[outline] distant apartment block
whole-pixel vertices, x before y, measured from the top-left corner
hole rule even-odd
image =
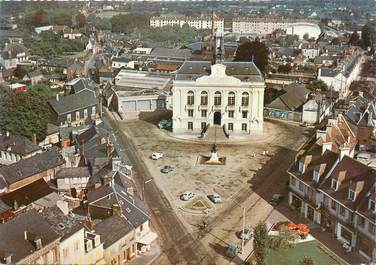
[[[150,20],[150,27],[155,27],[153,28],[162,27],[169,25],[171,26],[178,25],[181,27],[186,24],[190,26],[191,27],[201,30],[202,29],[211,29],[212,27],[212,21],[210,17],[190,17],[180,16],[182,17],[176,16],[161,16],[157,17],[152,17]],[[224,29],[224,19],[222,18],[217,18],[215,22],[215,27],[218,33],[223,33]]]
[[[232,27],[233,33],[244,34],[252,34],[263,35],[270,34],[279,29],[286,31],[287,34],[295,34],[302,38],[304,34],[308,33],[309,37],[317,38],[321,32],[320,28],[317,24],[301,20],[290,19],[276,18],[266,18],[244,17],[234,18],[232,23]]]

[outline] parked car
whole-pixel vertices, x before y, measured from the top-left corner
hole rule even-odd
[[[157,160],[163,157],[163,153],[158,152],[154,152],[153,154],[152,152],[151,159],[156,160]]]
[[[244,231],[242,230],[240,234],[240,239],[249,240],[253,237],[253,229],[249,228],[245,228],[247,229],[244,229]]]
[[[172,121],[170,120],[163,119],[159,121],[158,126],[160,129],[171,128],[172,126]]]
[[[161,170],[162,173],[167,174],[173,171],[175,169],[173,167],[169,166],[164,166]]]
[[[208,197],[212,202],[216,204],[216,203],[220,203],[221,202],[221,198],[219,194],[215,192],[214,192],[210,195],[208,195]]]
[[[184,192],[180,195],[180,199],[184,201],[187,201],[194,197],[195,194],[193,192],[187,191],[185,192]]]
[[[239,246],[238,246],[234,244],[230,244],[228,247],[226,254],[228,257],[233,258],[240,252],[240,250]]]
[[[283,200],[283,195],[276,193],[277,194],[273,194],[272,197],[272,198],[270,202],[271,205],[276,206]]]

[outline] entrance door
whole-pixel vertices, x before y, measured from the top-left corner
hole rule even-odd
[[[214,125],[221,125],[221,113],[219,112],[215,112],[214,115]]]

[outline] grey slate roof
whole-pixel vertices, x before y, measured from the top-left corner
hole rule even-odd
[[[301,107],[307,100],[307,97],[310,92],[310,90],[306,89],[304,85],[298,84],[292,84],[286,88],[284,89],[288,91],[287,92],[271,102],[268,106],[269,107],[275,109],[285,110],[290,111],[294,111]]]
[[[23,156],[30,154],[39,150],[41,150],[39,146],[35,144],[27,138],[23,136],[11,134],[10,133],[8,137],[3,131],[0,135],[0,151],[7,151]]]
[[[92,106],[96,105],[96,98],[94,92],[90,90],[86,89],[84,89],[77,93],[63,97],[61,97],[58,102],[56,99],[49,100],[48,102],[51,107],[58,115],[65,114],[78,110],[80,110]]]
[[[56,174],[55,178],[57,179],[64,178],[85,177],[90,177],[90,172],[88,167],[76,167],[74,168],[63,168],[59,170]]]
[[[110,185],[101,186],[101,187],[91,192],[87,195],[89,206],[91,216],[96,217],[96,209],[111,209],[112,205],[116,204],[120,205],[122,209],[122,213],[127,221],[135,228],[136,228],[150,219],[150,215],[143,202],[139,198],[136,194],[131,195],[121,186],[115,182]],[[106,216],[102,216],[101,219],[107,218]]]
[[[224,62],[220,64],[226,65],[226,75],[233,76],[243,81],[263,81],[262,75],[260,71],[257,67],[253,62]],[[202,76],[210,75],[211,71],[211,62],[207,61],[186,61],[177,72],[176,80],[194,80]]]
[[[133,227],[123,218],[119,216],[115,215],[107,218],[101,222],[95,225],[94,228],[95,232],[100,235],[101,241],[103,242],[104,248],[111,246],[111,245],[125,236],[133,230]]]
[[[25,230],[27,232],[41,237],[42,246],[46,246],[50,244],[59,239],[59,235],[54,231],[47,222],[37,211],[33,209],[25,213],[20,215],[6,223],[0,225],[0,251],[7,252],[12,254],[12,263],[18,262],[32,254],[37,250],[35,246],[32,242],[25,240]]]
[[[67,238],[78,231],[83,228],[82,218],[72,213],[66,215],[60,210],[58,206],[55,205],[46,209],[41,213],[46,220],[54,231],[61,237],[61,241]]]
[[[162,57],[177,58],[186,59],[190,58],[191,54],[191,51],[188,49],[176,49],[160,47],[156,47],[158,48],[154,48],[150,54],[151,56],[156,57]]]
[[[17,43],[11,43],[4,47],[4,48],[2,52],[2,56],[5,60],[6,59],[16,58],[17,54],[24,53],[27,55],[29,54],[28,50],[23,44]]]
[[[56,167],[65,164],[65,160],[57,148],[53,148],[41,154],[38,154],[26,159],[22,159],[19,161],[8,166],[0,167],[0,178],[3,178],[8,185],[29,177],[34,175]]]

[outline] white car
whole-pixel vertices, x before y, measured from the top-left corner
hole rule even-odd
[[[154,152],[153,154],[152,152],[151,159],[156,160],[157,160],[163,157],[163,154],[159,152]]]
[[[218,193],[214,192],[210,195],[208,195],[208,197],[212,202],[216,204],[217,203],[221,203],[222,200],[221,199],[220,195]]]
[[[185,191],[187,192],[183,192],[180,196],[180,199],[184,201],[187,201],[194,197],[195,194],[193,192]]]

